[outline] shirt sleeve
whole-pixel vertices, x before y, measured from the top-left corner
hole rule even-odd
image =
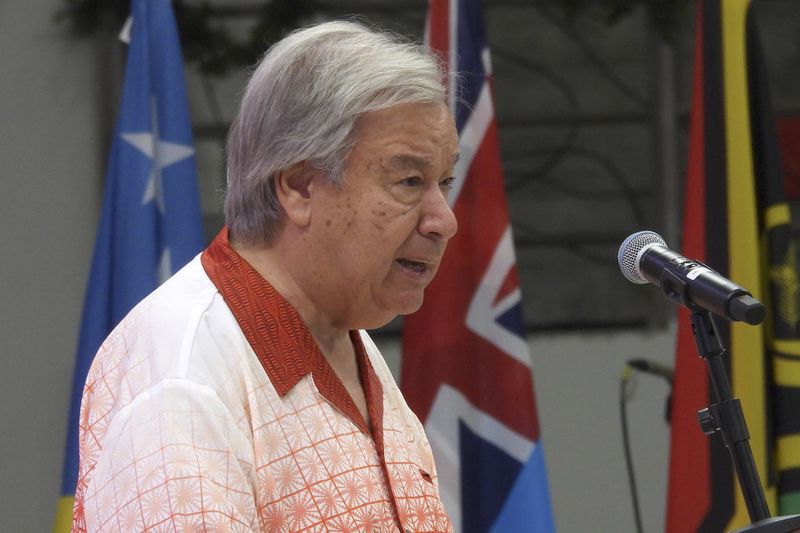
[[[210,387],[185,379],[167,379],[137,396],[135,400],[116,413],[110,423],[85,493],[84,508],[87,530],[131,532],[150,530],[250,532],[260,530],[256,508],[253,450],[251,439],[240,429],[230,411]]]

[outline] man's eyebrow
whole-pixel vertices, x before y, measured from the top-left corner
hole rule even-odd
[[[417,156],[409,154],[399,154],[389,158],[388,165],[393,167],[406,168],[413,168],[417,169],[426,168],[432,166],[433,162],[431,158]],[[454,166],[459,159],[460,153],[455,153],[451,160],[451,166]]]
[[[406,168],[413,168],[417,169],[426,168],[432,166],[432,160],[429,158],[411,155],[409,154],[400,154],[393,156],[389,159],[388,164],[393,167]]]

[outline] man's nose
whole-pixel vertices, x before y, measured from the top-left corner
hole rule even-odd
[[[456,218],[447,201],[447,195],[437,188],[436,190],[432,190],[426,199],[423,208],[422,216],[419,229],[422,235],[439,240],[448,240],[456,234],[458,226]]]

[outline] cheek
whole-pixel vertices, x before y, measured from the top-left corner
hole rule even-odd
[[[416,225],[415,210],[414,206],[410,206],[382,201],[378,201],[369,211],[369,219],[371,228],[381,236],[381,238],[392,239],[396,233],[406,233]]]
[[[413,208],[405,205],[398,205],[385,199],[366,198],[354,199],[346,201],[343,206],[332,214],[333,222],[325,228],[324,242],[332,257],[336,257],[342,271],[350,272],[346,276],[352,280],[361,279],[384,279],[391,269],[396,255],[415,229],[415,212]]]
[[[358,231],[358,225],[359,217],[362,216],[355,202],[348,200],[344,205],[335,208],[330,211],[326,217],[325,224],[325,235],[323,238],[327,245],[336,244],[340,246],[342,243],[346,243],[348,239],[354,232]]]
[[[391,217],[389,217],[384,203],[380,203],[370,211],[370,221],[373,228],[380,232],[384,231],[387,224],[391,223]]]

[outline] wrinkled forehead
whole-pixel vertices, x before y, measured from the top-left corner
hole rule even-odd
[[[384,125],[388,123],[405,123],[409,125],[417,125],[421,123],[439,123],[442,127],[451,126],[455,131],[455,119],[445,102],[435,101],[436,102],[413,103],[404,103],[372,110],[360,114],[353,124],[352,131],[356,137],[366,135],[372,127]]]
[[[453,117],[447,106],[443,102],[418,104],[405,104],[368,112],[361,116],[355,124],[353,130],[353,148],[380,151],[383,159],[395,166],[400,166],[421,168],[433,165],[453,164],[458,155],[458,138]]]
[[[389,169],[394,170],[428,170],[436,166],[439,162],[428,156],[422,156],[405,153],[401,153],[387,157],[383,164]],[[453,168],[461,155],[457,152],[447,155],[446,166]]]

